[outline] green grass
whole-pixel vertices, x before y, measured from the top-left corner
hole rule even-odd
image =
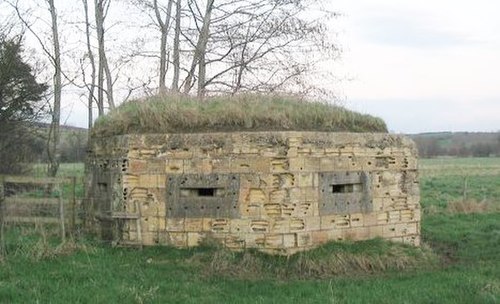
[[[61,163],[57,173],[57,177],[76,177],[80,178],[84,176],[84,163]],[[47,164],[40,163],[32,165],[31,175],[38,177],[47,177]]]
[[[76,177],[75,192],[76,198],[80,199],[84,197],[83,179],[84,177],[84,163],[61,163],[57,173],[57,177],[65,178]],[[35,187],[25,193],[21,194],[28,197],[35,197],[40,198],[49,196],[52,197],[57,197],[59,193],[55,188],[48,196],[44,187]],[[33,164],[30,173],[31,176],[43,178],[43,177],[47,177],[47,164],[37,163],[38,164]],[[63,183],[62,186],[63,198],[72,198],[73,194],[72,183]]]
[[[420,164],[419,168],[422,177],[426,178],[435,176],[442,178],[448,176],[483,176],[500,175],[500,158],[496,157],[490,157],[488,158],[442,158],[424,159],[420,160]]]
[[[141,250],[106,247],[92,241],[82,240],[61,245],[51,236],[38,231],[35,237],[26,229],[12,232],[19,242],[9,244],[10,253],[0,266],[0,303],[268,303],[500,303],[500,213],[494,209],[499,203],[500,175],[491,172],[498,165],[498,159],[445,160],[422,160],[421,165],[422,201],[423,205],[422,236],[425,244],[423,252],[401,245],[395,245],[379,240],[356,243],[333,243],[308,253],[288,259],[284,257],[271,257],[257,253],[249,255],[229,253],[216,248],[202,248],[183,250],[166,247],[152,247]],[[462,199],[461,172],[466,172],[471,199],[481,200],[485,195],[493,208],[467,214],[448,209],[451,202]],[[418,256],[430,250],[438,255],[440,260],[437,265],[426,260],[404,267],[388,267],[384,269],[363,269],[378,257],[390,256],[395,262],[403,256]],[[365,258],[357,264],[350,264],[345,272],[331,273],[333,264],[328,264],[329,257],[349,254]],[[307,270],[322,270],[308,275]],[[228,275],[223,269],[234,271]]]
[[[498,213],[472,214],[441,214],[424,217],[422,228],[424,239],[440,253],[445,253],[444,258],[450,259],[463,265],[475,264],[475,262],[486,263],[490,262],[494,265],[499,266],[498,255],[500,252],[500,217]],[[496,267],[495,271],[500,274],[500,269]]]
[[[329,278],[303,280],[294,278],[276,279],[265,277],[257,279],[241,279],[207,274],[205,265],[198,263],[198,255],[207,255],[207,249],[183,250],[168,248],[148,248],[142,251],[130,249],[108,248],[98,246],[80,249],[74,253],[64,254],[39,260],[17,257],[6,262],[0,273],[0,301],[22,303],[32,302],[71,303],[79,302],[84,303],[154,303],[158,302],[177,303],[320,303],[330,302],[351,303],[497,303],[499,294],[498,268],[492,268],[491,264],[477,263],[473,266],[461,265],[435,270],[416,270],[400,272],[391,271],[379,274],[333,276]]]
[[[210,276],[251,280],[259,279],[298,280],[327,279],[337,276],[351,276],[377,274],[385,272],[406,271],[418,269],[432,269],[438,265],[438,258],[429,248],[418,248],[408,245],[390,243],[381,239],[374,239],[360,242],[332,242],[306,252],[302,252],[291,256],[273,256],[255,251],[249,251],[238,253],[219,248],[200,256],[201,266]]]
[[[442,212],[454,207],[458,204],[464,204],[463,208],[467,208],[467,204],[472,209],[482,206],[483,211],[500,211],[500,158],[471,158],[447,159],[429,159],[421,160],[420,165],[421,202],[424,212],[429,213]]]
[[[154,96],[146,100],[134,101],[123,104],[113,111],[97,120],[92,131],[93,136],[108,136],[135,133],[161,133],[194,132],[243,131],[281,131],[286,130],[371,132],[387,132],[386,126],[382,119],[348,110],[342,107],[320,102],[310,102],[291,97],[271,95],[254,95],[224,96],[212,97],[202,101],[182,95]]]

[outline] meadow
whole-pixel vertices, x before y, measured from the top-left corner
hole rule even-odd
[[[439,159],[420,160],[423,248],[418,250],[402,245],[394,245],[381,240],[375,240],[357,243],[332,243],[299,257],[271,257],[256,253],[234,254],[208,244],[202,248],[183,250],[165,247],[151,247],[140,250],[131,248],[110,248],[88,237],[79,237],[62,244],[49,229],[38,227],[17,227],[8,231],[7,253],[0,263],[0,303],[278,303],[500,303],[500,158]],[[357,257],[349,260],[347,256]]]

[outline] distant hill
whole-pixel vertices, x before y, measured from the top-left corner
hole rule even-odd
[[[85,128],[61,125],[60,128],[60,139],[59,150],[61,162],[83,162],[85,158],[87,148],[88,130]],[[36,144],[40,145],[39,151],[43,151],[38,156],[37,162],[48,162],[45,146],[49,128],[50,128],[50,123],[39,122],[34,124],[34,127],[37,128],[40,135],[40,141]]]
[[[421,157],[452,156],[466,157],[473,156],[477,157],[500,156],[500,132],[439,132],[435,133],[426,133],[407,135],[416,142]]]
[[[66,125],[61,125],[60,127],[62,131],[74,131],[87,133],[87,128],[84,128]],[[35,122],[33,125],[36,127],[43,129],[47,129],[50,127],[50,123],[39,122]]]

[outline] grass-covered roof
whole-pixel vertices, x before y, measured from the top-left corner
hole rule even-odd
[[[382,119],[348,110],[343,107],[326,103],[306,101],[291,97],[268,95],[251,95],[210,97],[202,101],[191,97],[179,95],[154,96],[148,99],[126,102],[96,121],[93,131],[94,136],[106,136],[143,133],[174,133],[248,131],[317,131],[340,132],[387,132],[386,124]]]

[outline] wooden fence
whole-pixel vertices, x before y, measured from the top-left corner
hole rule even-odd
[[[68,229],[72,233],[79,222],[78,213],[80,204],[76,196],[77,177],[61,178],[33,177],[27,176],[12,176],[0,175],[0,226],[11,224],[29,223],[36,224],[58,224],[61,229],[61,235],[64,238]]]

